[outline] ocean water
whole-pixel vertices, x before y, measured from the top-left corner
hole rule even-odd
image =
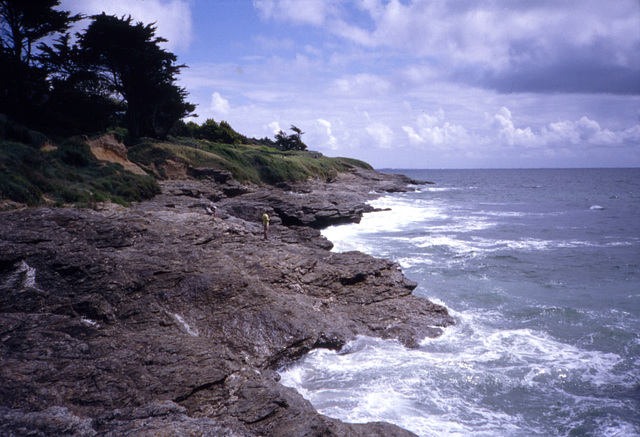
[[[360,337],[338,352],[315,350],[296,365],[281,372],[283,384],[296,388],[322,413],[349,422],[388,421],[424,436],[640,436],[640,169],[552,169],[546,170],[413,170],[399,171],[417,179],[433,181],[437,184],[421,186],[417,192],[388,195],[372,202],[373,206],[391,210],[367,214],[360,224],[337,226],[323,231],[339,251],[356,250],[397,261],[407,276],[420,284],[414,293],[445,305],[457,322],[439,338],[423,340],[419,349],[407,349],[394,341]]]

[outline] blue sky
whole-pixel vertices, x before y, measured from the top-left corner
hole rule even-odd
[[[490,0],[345,0],[61,0],[61,8],[75,13],[129,15],[142,22],[158,24],[157,34],[169,40],[164,46],[189,67],[181,72],[179,82],[190,93],[188,100],[197,104],[198,124],[209,118],[228,121],[237,131],[254,138],[273,137],[276,131],[298,125],[309,148],[331,156],[344,156],[362,159],[381,168],[640,167],[640,2],[636,0]]]

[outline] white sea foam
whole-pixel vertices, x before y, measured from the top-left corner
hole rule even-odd
[[[496,330],[485,325],[486,316],[452,312],[458,324],[446,329],[441,337],[424,340],[420,349],[407,349],[394,341],[361,337],[350,343],[340,353],[324,350],[312,351],[301,363],[282,372],[282,383],[297,389],[323,413],[349,422],[387,421],[413,431],[422,436],[443,435],[528,435],[545,434],[545,430],[538,430],[531,423],[527,424],[519,414],[486,405],[496,396],[514,398],[509,402],[522,402],[516,393],[546,393],[557,402],[575,405],[577,401],[590,402],[589,395],[574,395],[564,387],[585,387],[586,393],[593,393],[595,387],[622,386],[632,384],[613,370],[622,360],[617,354],[586,350],[560,342],[543,333],[527,329]],[[553,407],[535,395],[541,409]]]
[[[434,204],[425,201],[411,202],[406,199],[390,197],[382,197],[371,202],[370,205],[381,210],[364,215],[360,223],[336,226],[322,230],[324,236],[334,243],[334,251],[342,252],[352,250],[368,252],[370,247],[362,237],[374,234],[394,233],[410,228],[416,224],[428,220],[441,219],[444,215],[442,208]]]
[[[577,240],[544,240],[532,238],[525,238],[517,240],[495,239],[484,238],[473,236],[469,239],[461,239],[456,234],[450,233],[434,233],[427,235],[406,239],[396,238],[396,241],[409,241],[418,248],[445,248],[453,253],[454,256],[477,256],[505,250],[523,252],[549,251],[559,249],[587,247],[607,247],[630,246],[634,244],[631,242],[611,242],[601,243]]]
[[[438,192],[455,191],[459,191],[460,189],[461,188],[453,187],[424,187],[420,189],[419,188],[418,192]]]
[[[638,387],[639,349],[637,307],[637,267],[630,249],[640,244],[637,233],[620,230],[637,227],[632,221],[614,221],[606,215],[592,214],[582,205],[554,191],[553,196],[539,190],[535,200],[516,191],[481,189],[470,197],[465,184],[463,189],[446,193],[431,192],[399,194],[376,200],[374,206],[393,210],[365,215],[362,224],[335,228],[335,236],[329,236],[339,250],[356,250],[396,260],[412,279],[420,283],[415,293],[447,307],[457,323],[435,339],[425,339],[418,350],[408,350],[394,342],[362,338],[351,343],[340,353],[316,351],[296,366],[283,373],[283,381],[300,390],[323,413],[349,421],[389,420],[422,436],[443,435],[527,435],[566,435],[571,432],[583,432],[590,435],[640,435],[632,397]]]

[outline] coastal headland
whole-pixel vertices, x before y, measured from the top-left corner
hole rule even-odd
[[[0,213],[0,435],[116,436],[203,435],[230,436],[408,436],[414,434],[387,423],[349,424],[321,415],[299,393],[280,384],[277,370],[294,362],[315,347],[337,350],[358,335],[395,339],[412,348],[425,338],[437,336],[453,322],[445,308],[412,294],[416,284],[405,277],[396,263],[357,252],[331,253],[332,244],[320,234],[321,227],[359,221],[363,214],[373,211],[366,201],[387,192],[408,190],[418,181],[355,167],[333,178],[265,186],[238,183],[227,173],[205,168],[191,168],[179,178],[160,181],[161,194],[128,207],[107,203],[88,208],[35,207]],[[272,217],[268,240],[264,240],[260,216],[266,212]],[[216,205],[217,216],[206,214],[209,205]]]

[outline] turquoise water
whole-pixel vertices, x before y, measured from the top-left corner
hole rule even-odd
[[[377,207],[392,210],[367,214],[360,224],[334,227],[323,231],[338,251],[357,250],[398,262],[407,276],[419,283],[415,293],[447,306],[457,323],[437,339],[425,339],[419,349],[407,349],[395,342],[359,337],[339,352],[315,350],[299,364],[282,372],[284,384],[297,388],[320,412],[352,423],[382,420],[394,423],[423,436],[457,435],[488,436],[640,436],[640,169],[548,170],[408,170],[399,172],[417,179],[433,181],[435,185],[420,186],[417,192],[388,195],[371,203]]]

